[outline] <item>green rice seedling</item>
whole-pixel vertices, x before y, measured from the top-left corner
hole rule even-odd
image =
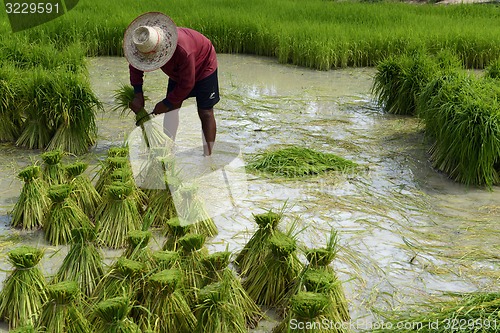
[[[46,289],[48,297],[48,301],[43,305],[39,319],[38,327],[46,332],[75,333],[87,333],[91,330],[91,326],[87,319],[80,310],[81,292],[77,283],[73,281],[68,280],[56,284],[48,285]]]
[[[181,247],[179,251],[181,255],[180,260],[180,265],[184,275],[184,285],[186,297],[191,307],[196,304],[198,291],[203,287],[205,280],[205,274],[203,262],[204,258],[208,255],[208,251],[204,244],[206,238],[204,235],[191,233],[182,237],[178,240]]]
[[[17,107],[18,92],[18,88],[15,83],[15,77],[16,73],[14,67],[0,64],[0,90],[2,93],[0,96],[0,142],[15,142],[21,133],[22,121],[20,111]]]
[[[130,162],[128,157],[122,156],[108,156],[102,164],[101,162],[101,167],[98,171],[95,176],[96,180],[95,187],[101,196],[104,196],[106,192],[106,186],[111,183],[111,175],[114,171],[118,169],[131,170]]]
[[[189,224],[180,218],[178,216],[167,221],[165,225],[165,236],[166,238],[163,245],[163,250],[174,251],[178,251],[180,248],[179,239],[191,232],[191,224]]]
[[[196,319],[192,312],[189,305],[181,291],[182,279],[182,271],[175,269],[163,270],[150,276],[146,284],[145,299],[143,306],[148,309],[152,316],[151,322],[154,322],[155,332],[162,333],[176,332],[183,333],[189,333],[193,332],[196,326]]]
[[[274,333],[306,333],[318,333],[337,332],[335,333],[347,332],[341,328],[337,329],[324,314],[329,305],[329,300],[324,294],[309,292],[301,292],[292,297],[290,301],[291,305],[291,310],[286,318],[277,326],[271,331]]]
[[[131,320],[129,316],[128,316],[131,309],[130,300],[126,297],[116,297],[104,300],[96,305],[95,310],[95,315],[97,318],[95,323],[93,332],[98,333],[141,333],[139,326]]]
[[[19,327],[13,330],[9,330],[10,333],[40,333],[40,330],[36,329],[35,327],[31,325],[29,325],[25,326]]]
[[[243,310],[230,301],[227,289],[220,283],[213,283],[202,288],[199,292],[199,301],[194,311],[197,321],[197,325],[194,333],[240,333],[247,332]]]
[[[242,276],[246,276],[249,271],[262,263],[270,251],[268,247],[268,240],[277,230],[278,225],[283,217],[283,212],[274,212],[271,210],[265,213],[259,214],[254,214],[253,217],[255,222],[258,226],[258,228],[243,248],[238,254],[235,260],[236,263]]]
[[[97,284],[104,275],[103,258],[103,252],[95,245],[96,235],[94,228],[78,228],[71,230],[71,245],[69,250],[53,279],[54,283],[65,281],[75,281],[78,285],[85,296],[90,298]]]
[[[61,162],[64,153],[60,150],[54,150],[40,154],[43,161],[42,176],[45,181],[50,185],[54,185],[61,184],[66,182],[66,177],[65,173],[64,168]]]
[[[201,198],[197,194],[198,188],[193,185],[181,185],[173,194],[173,200],[176,204],[175,206],[178,216],[188,223],[192,224],[191,232],[195,233],[202,234],[208,237],[212,237],[218,234],[218,229],[213,220],[207,211],[204,203]]]
[[[150,227],[166,229],[168,221],[177,217],[177,212],[173,197],[169,188],[168,187],[165,189],[158,190],[154,192],[149,191],[150,194],[148,203],[147,208],[144,214],[144,219]]]
[[[152,266],[152,272],[156,272],[169,269],[180,269],[180,256],[178,252],[174,251],[159,250],[152,253],[153,262]]]
[[[10,329],[12,329],[23,326],[36,324],[42,305],[46,302],[47,298],[45,290],[46,280],[38,265],[44,254],[43,250],[27,246],[21,246],[12,250],[8,254],[8,261],[14,266],[14,270],[8,275],[3,284],[3,287],[0,293],[0,319],[8,323]]]
[[[138,209],[138,205],[132,196],[133,190],[132,186],[124,183],[114,183],[107,187],[107,193],[103,200],[102,204],[98,208],[95,216],[98,236],[98,242],[103,245],[112,248],[121,248],[126,246],[126,238],[129,232],[141,229],[142,219]]]
[[[29,230],[42,227],[45,214],[50,204],[50,201],[47,195],[47,184],[41,179],[40,174],[41,174],[39,166],[33,165],[25,168],[18,174],[18,178],[22,179],[24,183],[19,197],[15,204],[11,214],[12,215],[11,226],[16,228],[20,228],[24,230]]]
[[[83,172],[88,168],[88,164],[81,162],[75,162],[64,167],[68,180],[72,187],[72,191],[70,196],[85,213],[86,215],[91,217],[94,216],[96,209],[102,200],[101,196],[97,191],[88,176]]]
[[[136,203],[141,216],[144,212],[144,207],[147,203],[148,199],[147,195],[138,187],[134,180],[132,172],[129,168],[119,168],[114,170],[113,170],[109,177],[110,181],[108,185],[116,182],[120,183],[124,183],[132,188],[132,192],[130,196]]]
[[[269,238],[270,252],[259,265],[251,268],[247,273],[246,279],[242,283],[249,296],[259,305],[272,306],[279,308],[284,308],[287,303],[286,297],[290,289],[296,282],[303,267],[296,254],[296,240],[291,236],[281,233],[276,233]]]
[[[45,235],[45,239],[51,244],[56,246],[68,243],[71,239],[71,231],[76,228],[83,227],[92,228],[93,224],[78,205],[69,197],[72,190],[71,186],[68,184],[61,184],[51,186],[48,191],[48,196],[52,202],[44,221],[43,228]]]
[[[356,163],[330,153],[323,153],[308,148],[293,146],[289,146],[262,152],[254,155],[247,165],[247,170],[278,177],[282,177],[293,178],[316,175],[331,171],[344,172],[355,170]]]
[[[129,232],[127,238],[128,245],[123,253],[123,255],[125,258],[137,261],[142,262],[146,265],[146,269],[150,270],[152,267],[152,252],[148,245],[152,235],[150,231],[133,230]]]
[[[229,302],[243,311],[245,320],[246,326],[250,328],[255,328],[260,320],[264,317],[264,313],[248,294],[241,284],[241,280],[229,266],[228,268],[231,252],[227,251],[212,253],[204,260],[205,269],[207,277],[204,285],[208,285],[212,283],[220,282],[222,290],[229,295],[228,298]]]
[[[110,147],[107,152],[107,156],[110,157],[129,157],[129,147],[126,145],[122,146],[118,146]]]
[[[487,77],[495,79],[500,79],[500,58],[498,59],[493,61],[486,67],[485,72],[485,77]]]

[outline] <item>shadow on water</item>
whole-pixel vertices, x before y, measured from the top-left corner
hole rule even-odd
[[[372,308],[396,308],[442,291],[492,290],[500,277],[499,271],[500,235],[496,224],[500,216],[500,191],[494,187],[493,191],[456,184],[431,168],[426,153],[428,147],[421,124],[414,118],[386,115],[371,101],[370,90],[374,69],[346,69],[322,72],[278,64],[273,60],[251,56],[219,55],[219,70],[222,100],[217,106],[218,140],[239,145],[243,158],[274,145],[293,144],[334,153],[359,163],[365,169],[355,174],[332,174],[300,180],[270,179],[249,175],[247,179],[248,194],[236,210],[220,215],[215,219],[221,233],[209,242],[209,251],[222,250],[239,251],[255,230],[252,215],[271,208],[279,209],[286,205],[287,224],[297,220],[305,230],[298,236],[304,247],[324,246],[331,226],[339,231],[341,248],[335,265],[350,301],[353,319],[373,317]],[[128,82],[126,61],[121,58],[90,58],[90,72],[93,88],[106,106],[106,112],[98,116],[99,142],[85,158],[95,166],[110,146],[121,144],[134,128],[133,116],[121,117],[109,111],[113,106],[113,90]],[[17,198],[21,184],[15,177],[20,168],[39,154],[2,145],[0,149],[1,168],[0,217],[0,249],[3,253],[0,268],[11,269],[5,259],[5,252],[19,242],[46,246],[38,233],[24,235],[8,228],[7,213]],[[200,147],[200,125],[192,100],[181,111],[181,126],[178,133],[191,133],[192,146]],[[163,97],[166,81],[162,73],[153,72],[146,75],[145,87],[151,99],[147,108]],[[66,251],[54,248],[44,264],[48,271],[56,269]],[[268,332],[274,323],[264,323],[254,332]],[[1,272],[0,282],[7,273]]]

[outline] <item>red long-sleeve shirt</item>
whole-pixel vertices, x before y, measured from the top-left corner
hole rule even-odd
[[[167,101],[172,104],[180,104],[186,99],[193,88],[196,82],[205,78],[214,72],[217,68],[216,52],[210,40],[197,31],[187,28],[182,28],[178,27],[178,40],[176,49],[172,57],[161,69],[170,78],[177,83],[175,87],[167,96]],[[143,85],[143,80],[144,72],[129,65],[130,77],[130,82],[134,87]]]

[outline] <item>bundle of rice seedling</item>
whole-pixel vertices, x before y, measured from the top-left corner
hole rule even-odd
[[[148,197],[146,195],[137,185],[134,180],[134,178],[131,170],[127,168],[118,168],[113,171],[110,175],[110,181],[106,187],[116,182],[126,184],[132,188],[132,192],[130,196],[137,204],[138,209],[141,214],[141,216],[144,211],[144,207],[148,201]]]
[[[178,216],[167,221],[165,225],[165,231],[166,229],[165,236],[166,238],[163,245],[163,250],[173,251],[177,251],[180,247],[179,243],[179,239],[191,232],[191,224],[189,224],[180,218]]]
[[[170,189],[166,188],[166,189],[154,191],[155,192],[149,191],[150,194],[147,208],[144,214],[144,220],[147,225],[151,227],[161,228],[165,228],[167,223],[172,219],[176,218],[178,214],[176,208]]]
[[[205,270],[207,275],[205,285],[213,283],[220,282],[221,286],[229,296],[228,295],[228,300],[243,312],[246,325],[251,328],[255,328],[260,320],[264,317],[264,314],[260,308],[247,293],[241,284],[241,280],[233,271],[229,266],[228,268],[231,252],[227,251],[212,253],[204,260]]]
[[[103,258],[103,254],[95,245],[96,236],[95,229],[86,227],[88,228],[76,228],[71,231],[71,246],[54,278],[53,282],[59,282],[68,280],[77,282],[81,290],[85,296],[90,297],[98,283],[104,275]]]
[[[188,223],[192,224],[192,228],[191,231],[195,233],[202,234],[208,237],[212,237],[218,234],[218,230],[213,220],[206,210],[205,205],[201,198],[197,194],[198,190],[196,186],[183,184],[173,194],[178,216]]]
[[[27,246],[22,246],[12,250],[8,254],[8,260],[14,266],[14,270],[7,276],[0,294],[0,319],[8,323],[10,329],[28,325],[35,325],[39,315],[42,305],[46,302],[47,298],[45,291],[45,287],[46,283],[45,278],[41,271],[37,266],[43,256],[44,252],[39,249]]]
[[[91,331],[91,325],[83,314],[80,309],[81,293],[77,283],[70,280],[47,286],[48,301],[44,304],[39,318],[38,327],[47,332],[70,333],[87,333]]]
[[[72,186],[72,191],[70,196],[85,213],[88,216],[93,216],[98,206],[102,200],[101,196],[94,187],[89,177],[84,173],[88,166],[88,164],[81,162],[75,162],[75,163],[67,165],[65,167],[67,178]]]
[[[42,227],[45,214],[50,203],[50,201],[47,195],[47,185],[40,177],[40,168],[37,166],[28,166],[21,171],[17,176],[24,181],[24,182],[20,195],[11,213],[12,217],[11,226],[25,230],[30,230],[36,228]]]
[[[93,228],[93,226],[91,221],[78,205],[69,197],[72,190],[71,185],[67,184],[52,185],[48,191],[48,197],[51,199],[52,203],[46,215],[43,225],[46,240],[51,244],[57,246],[63,244],[67,244],[71,238],[71,230],[81,227]]]
[[[140,188],[150,194],[154,193],[160,190],[168,189],[174,184],[170,181],[176,174],[174,166],[174,160],[171,154],[171,147],[156,147],[148,150],[147,157],[141,165],[136,177]]]
[[[194,333],[230,333],[247,332],[245,325],[245,320],[243,311],[230,301],[227,289],[220,283],[213,283],[202,288],[199,292],[199,302],[195,309],[195,313],[197,321],[197,325]]]
[[[325,295],[311,292],[301,292],[292,297],[290,301],[291,305],[291,310],[285,319],[277,326],[273,329],[272,333],[300,333],[319,333],[336,332],[334,333],[347,332],[341,328],[343,327],[337,328],[324,314],[329,305],[329,300]]]
[[[294,238],[288,235],[281,233],[275,233],[269,240],[270,253],[257,266],[253,267],[248,271],[246,279],[243,282],[243,286],[251,298],[259,305],[273,306],[279,308],[284,308],[287,302],[286,297],[290,289],[296,282],[303,268],[301,263],[296,254],[296,242]]]
[[[178,252],[174,251],[161,250],[153,252],[152,256],[153,258],[152,271],[156,272],[169,269],[175,269],[180,268],[180,256]]]
[[[184,286],[186,290],[186,296],[189,303],[192,307],[196,303],[198,290],[203,287],[205,281],[205,277],[203,261],[208,254],[208,249],[204,246],[206,237],[204,235],[191,233],[180,238],[179,243],[181,247],[179,251],[181,255],[180,260],[181,268],[184,274]]]
[[[263,173],[273,176],[292,178],[316,175],[332,171],[346,172],[354,170],[358,164],[345,159],[334,154],[319,152],[308,148],[292,146],[275,149],[256,154],[247,165],[247,169],[251,171]]]
[[[105,161],[101,163],[101,167],[98,171],[95,176],[96,180],[95,187],[101,196],[105,196],[106,188],[111,182],[111,175],[114,171],[118,169],[127,170],[131,171],[130,161],[129,161],[128,157],[120,156],[108,156]]]
[[[150,231],[133,230],[129,232],[127,238],[128,245],[123,254],[125,258],[145,263],[147,270],[151,269],[152,261],[152,252],[148,245],[152,235]]]
[[[156,333],[168,333],[172,332],[185,333],[192,333],[196,325],[196,319],[191,311],[190,307],[184,296],[180,290],[182,281],[182,274],[181,270],[172,269],[161,271],[150,276],[146,286],[144,307],[149,310],[152,316],[151,320],[154,324]]]
[[[126,244],[126,237],[130,231],[141,229],[142,219],[140,215],[136,201],[131,196],[133,189],[130,185],[122,183],[114,183],[107,187],[107,195],[103,198],[103,202],[98,208],[95,216],[99,243],[110,248],[123,248]]]
[[[129,157],[129,147],[125,145],[126,146],[118,146],[110,147],[107,152],[107,156],[110,157]]]
[[[14,142],[19,136],[21,132],[22,122],[20,111],[17,106],[18,99],[17,94],[17,88],[15,85],[15,69],[9,66],[1,65],[0,68],[0,90],[2,93],[0,96],[0,142]]]
[[[131,320],[128,316],[131,309],[130,300],[126,297],[116,297],[104,300],[95,306],[95,315],[97,318],[94,325],[93,333],[141,333],[139,326]]]
[[[61,164],[61,160],[63,155],[62,151],[58,150],[54,150],[48,152],[42,153],[41,157],[44,162],[42,172],[42,178],[50,185],[54,185],[61,184],[66,182],[66,177],[63,165]]]
[[[271,210],[265,213],[253,215],[254,220],[259,227],[236,257],[235,261],[237,264],[241,275],[245,276],[249,270],[261,264],[268,255],[269,251],[268,244],[268,240],[277,230],[278,225],[283,217],[283,211],[276,213]]]

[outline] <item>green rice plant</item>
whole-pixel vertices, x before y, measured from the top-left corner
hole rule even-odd
[[[326,310],[329,306],[329,299],[323,294],[311,292],[300,292],[293,296],[290,301],[291,305],[291,309],[287,317],[277,326],[271,331],[274,333],[308,333],[347,332],[341,328],[337,329],[325,314]]]
[[[356,167],[356,163],[330,153],[323,153],[308,148],[293,146],[289,146],[262,152],[254,155],[247,165],[248,170],[274,176],[281,177],[294,178],[321,174],[332,171],[343,172],[353,171]]]
[[[48,191],[48,197],[51,199],[52,203],[48,210],[43,223],[43,228],[45,235],[45,239],[51,244],[56,246],[68,243],[71,239],[71,233],[73,229],[81,227],[92,228],[93,224],[78,205],[69,197],[72,190],[71,186],[68,184],[61,184],[51,186]]]
[[[18,174],[18,178],[24,181],[18,200],[17,200],[11,213],[12,217],[11,226],[16,228],[20,228],[24,230],[29,230],[42,227],[45,214],[50,204],[47,194],[47,184],[41,179],[40,174],[41,174],[39,166],[33,165],[25,168]]]
[[[91,325],[81,311],[79,307],[81,299],[81,293],[78,285],[75,281],[68,280],[56,284],[48,285],[46,289],[48,297],[48,301],[43,305],[39,319],[38,327],[45,332],[76,333],[88,333],[91,329]]]
[[[117,182],[107,187],[107,193],[97,211],[95,216],[98,236],[98,242],[103,245],[112,248],[121,248],[126,246],[128,232],[141,229],[142,219],[138,209],[137,203],[132,196],[133,190],[132,186],[124,183]]]
[[[243,311],[230,301],[227,289],[220,283],[212,283],[202,288],[199,292],[199,301],[194,311],[197,319],[197,324],[194,333],[240,333],[247,332],[245,325],[245,319]]]
[[[185,221],[178,217],[176,217],[167,221],[165,225],[165,240],[162,249],[170,251],[176,251],[180,249],[179,239],[191,232],[191,224],[189,224]]]
[[[95,323],[93,332],[98,333],[141,333],[139,326],[131,320],[128,316],[131,309],[130,300],[126,297],[116,297],[104,300],[96,305],[95,310],[95,315],[97,319]]]
[[[78,228],[71,230],[71,245],[69,250],[53,279],[53,283],[65,281],[75,281],[78,285],[80,289],[86,297],[90,297],[97,285],[104,275],[103,258],[103,254],[101,250],[97,248],[95,243],[96,235],[94,228]]]
[[[147,208],[144,214],[144,219],[149,226],[157,228],[165,228],[168,221],[177,217],[177,212],[175,204],[173,198],[172,193],[168,187],[165,189],[158,190],[154,192],[149,191],[150,194],[148,203]]]
[[[279,223],[283,217],[283,212],[274,212],[271,210],[261,214],[254,214],[253,217],[255,222],[258,226],[258,228],[236,257],[235,261],[242,276],[246,276],[251,269],[260,265],[270,252],[268,245],[268,240],[275,232],[279,232],[277,228]]]
[[[160,333],[178,332],[181,333],[189,333],[193,332],[196,325],[196,319],[192,312],[189,305],[181,291],[182,277],[182,271],[175,269],[163,270],[150,276],[146,284],[145,299],[143,306],[148,309],[152,316],[150,321],[154,323],[155,332]]]
[[[25,326],[19,327],[13,330],[9,330],[10,333],[41,333],[40,330],[37,329],[31,325],[29,325]]]
[[[0,96],[0,142],[15,142],[21,133],[22,121],[20,111],[17,106],[18,92],[18,88],[16,85],[15,74],[15,69],[11,66],[0,64],[0,91],[2,92]]]
[[[110,181],[108,185],[116,182],[125,184],[132,188],[132,192],[130,196],[136,203],[138,209],[142,216],[144,212],[144,207],[147,203],[148,199],[147,195],[138,187],[134,180],[132,171],[129,168],[125,167],[123,168],[119,168],[112,171],[109,177]]]
[[[491,78],[496,79],[500,79],[500,58],[491,62],[487,67],[485,71],[485,76]]]
[[[124,156],[108,156],[105,161],[101,163],[100,168],[95,175],[94,179],[96,179],[95,187],[98,192],[101,196],[104,196],[106,192],[106,188],[111,182],[111,175],[115,170],[120,169],[129,170],[131,173],[131,166],[128,157]]]
[[[264,260],[248,271],[246,278],[243,282],[243,286],[249,295],[258,305],[271,306],[283,309],[287,302],[286,296],[288,295],[290,289],[296,282],[303,267],[296,253],[296,241],[294,237],[283,233],[275,233],[268,239],[270,251]]]
[[[43,250],[27,246],[20,246],[8,252],[8,261],[14,266],[14,270],[10,273],[4,281],[2,289],[0,293],[0,319],[8,323],[10,329],[28,325],[35,326],[42,306],[46,302],[47,298],[45,290],[46,280],[38,265],[44,254]]]
[[[142,262],[146,265],[146,269],[149,270],[152,268],[152,252],[148,245],[152,235],[150,231],[133,230],[128,233],[127,240],[128,244],[123,254],[125,258],[137,261]]]
[[[181,255],[180,260],[180,265],[184,275],[184,285],[186,297],[191,307],[197,303],[198,297],[197,299],[198,291],[203,287],[205,280],[205,274],[203,262],[204,258],[208,255],[208,251],[204,244],[206,239],[205,235],[191,233],[182,237],[178,240],[181,247],[179,250]]]
[[[178,252],[174,251],[159,250],[152,253],[153,262],[152,266],[152,272],[156,272],[169,269],[180,269],[180,256]]]
[[[57,149],[40,154],[43,161],[42,176],[45,181],[50,185],[54,185],[61,184],[66,182],[66,177],[65,173],[64,168],[61,162],[63,155],[62,151]]]
[[[102,200],[101,196],[97,191],[88,176],[83,172],[88,168],[88,164],[81,162],[76,162],[64,166],[67,178],[72,187],[72,191],[70,196],[84,212],[88,216],[92,217]]]

